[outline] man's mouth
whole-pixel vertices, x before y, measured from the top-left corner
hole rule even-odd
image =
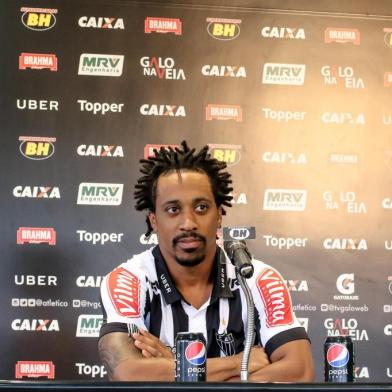
[[[205,238],[199,235],[192,235],[187,234],[189,235],[180,235],[174,238],[173,243],[174,246],[178,246],[182,249],[185,250],[189,250],[197,248],[202,244],[205,243]]]

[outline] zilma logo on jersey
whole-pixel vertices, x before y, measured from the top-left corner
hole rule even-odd
[[[198,341],[194,341],[196,342],[191,342],[187,347],[185,351],[185,356],[187,361],[193,365],[198,366],[198,365],[202,365],[205,363],[206,359],[206,350],[205,346],[202,342]]]
[[[331,346],[330,346],[327,352],[327,360],[330,366],[339,368],[344,366],[348,363],[349,359],[349,353],[347,349],[344,345],[336,343]]]

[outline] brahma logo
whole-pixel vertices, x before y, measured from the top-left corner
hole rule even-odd
[[[210,18],[207,18],[206,21],[208,22],[207,29],[208,34],[213,38],[220,40],[232,40],[236,38],[240,35],[240,28],[241,20],[239,19]]]
[[[357,300],[360,298],[356,295],[352,295],[355,293],[355,286],[354,273],[345,273],[340,275],[339,275],[336,281],[336,287],[341,294],[342,295],[334,295],[334,300]]]
[[[208,144],[209,150],[211,156],[219,161],[226,163],[228,167],[238,164],[241,158],[241,145],[217,144]]]
[[[238,66],[218,65],[203,65],[201,69],[201,73],[205,76],[228,77],[241,78],[239,77],[246,78],[246,70],[244,66]]]
[[[123,268],[119,267],[110,273],[107,282],[107,288],[110,299],[118,315],[125,317],[134,318],[140,316],[140,281],[138,277]]]
[[[27,109],[28,110],[38,110],[47,111],[47,110],[51,111],[53,110],[58,111],[58,108],[59,102],[54,100],[45,100],[25,99],[17,99],[16,105],[18,109],[23,110]]]
[[[144,159],[147,159],[155,156],[155,154],[154,150],[160,150],[162,147],[166,149],[173,148],[171,149],[179,148],[180,146],[176,144],[170,144],[172,145],[166,144],[146,144],[144,148]]]
[[[360,33],[358,29],[343,28],[339,28],[327,27],[324,33],[324,37],[325,43],[330,43],[334,42],[339,43],[352,43],[357,46],[360,45]]]
[[[334,65],[330,66],[326,65],[321,67],[321,75],[323,76],[324,84],[328,86],[333,85],[331,86],[343,87],[349,89],[366,88],[362,78],[354,76],[354,69],[349,66],[338,66]]]
[[[206,108],[206,121],[210,121],[214,119],[221,120],[234,120],[237,122],[242,122],[242,108],[237,105],[224,105],[208,104]]]
[[[41,70],[46,68],[54,72],[58,70],[58,63],[57,56],[53,54],[48,54],[26,53],[22,53],[19,57],[19,70],[26,70],[27,68]]]
[[[303,85],[305,78],[305,72],[306,66],[303,64],[295,64],[273,63],[264,63],[263,70],[262,83],[265,84],[292,85]]]
[[[107,157],[124,157],[123,147],[120,145],[117,146],[113,145],[90,145],[82,144],[77,147],[77,154],[81,156]]]
[[[14,331],[21,331],[52,332],[52,331],[56,332],[60,331],[58,320],[54,319],[53,320],[45,319],[47,320],[41,319],[16,319],[12,321],[11,326]]]
[[[356,154],[351,154],[335,153],[331,153],[329,157],[329,161],[330,163],[341,164],[358,164],[359,162],[359,156]]]
[[[261,35],[266,38],[292,39],[302,39],[302,40],[306,39],[305,32],[306,31],[302,28],[276,27],[276,26],[272,27],[266,26],[261,29]]]
[[[186,117],[186,114],[185,107],[181,105],[168,105],[144,104],[140,107],[140,112],[142,115],[155,116],[180,117]]]
[[[55,364],[51,361],[18,361],[15,366],[15,378],[20,379],[24,377],[30,378],[34,378],[45,377],[49,379],[55,379]]]
[[[267,151],[262,154],[262,160],[266,163],[274,163],[283,164],[287,163],[292,164],[307,164],[307,160],[306,155],[305,153],[300,153],[296,154],[289,152],[275,152]]]
[[[30,198],[60,198],[60,192],[59,187],[36,186],[16,186],[13,190],[14,197],[23,198],[25,197]]]
[[[389,71],[384,73],[384,87],[391,87],[392,85],[392,72]]]
[[[182,23],[180,19],[173,18],[153,17],[146,17],[144,24],[144,31],[147,35],[153,32],[160,33],[173,33],[176,35],[182,35]]]
[[[56,142],[56,138],[48,137],[20,136],[18,140],[22,142],[20,145],[20,150],[21,154],[27,158],[34,160],[43,160],[49,158],[54,154],[55,150],[53,142]]]
[[[76,333],[76,337],[99,337],[99,333],[101,326],[103,322],[103,316],[101,315],[81,314],[83,315],[79,315],[78,320]]]
[[[255,227],[224,227],[223,230],[223,239],[224,241],[231,240],[236,240],[255,239],[256,237],[256,231]]]
[[[264,195],[263,210],[280,211],[304,211],[306,206],[307,196],[307,190],[285,189],[266,189]]]
[[[143,68],[143,76],[154,76],[160,79],[176,79],[176,80],[180,79],[184,80],[186,79],[184,71],[182,68],[174,69],[175,63],[174,58],[168,57],[164,58],[160,57],[142,57],[140,60],[140,64]]]
[[[324,322],[324,326],[327,331],[327,336],[349,336],[355,341],[369,340],[367,330],[363,329],[358,329],[358,321],[354,318],[347,319],[343,318],[341,319],[337,319],[327,318]]]
[[[52,228],[25,227],[20,227],[17,231],[17,244],[22,245],[26,243],[35,244],[39,244],[46,243],[50,245],[56,245],[56,231]]]
[[[355,114],[348,112],[325,112],[321,114],[321,119],[323,123],[332,124],[339,124],[360,125],[364,125],[365,123],[365,117],[363,113]]]
[[[324,248],[330,250],[345,250],[350,251],[363,250],[367,250],[367,244],[365,239],[340,238],[326,238],[323,243]]]
[[[385,34],[384,35],[384,42],[388,47],[392,48],[392,28],[384,28],[383,30]]]
[[[268,327],[272,327],[292,324],[294,319],[292,311],[292,307],[291,300],[288,289],[287,289],[281,276],[278,272],[267,267],[257,278],[256,284],[265,308],[266,320]]]
[[[84,205],[107,205],[117,206],[121,204],[122,200],[123,188],[123,184],[101,183],[80,183],[79,187],[78,192],[77,204]]]
[[[90,16],[92,17],[85,16],[83,16],[79,18],[78,23],[80,27],[86,28],[90,28],[113,29],[124,29],[124,23],[123,18],[103,17],[98,17]]]
[[[32,30],[41,31],[47,30],[52,28],[56,23],[56,18],[55,14],[59,11],[56,9],[48,9],[38,8],[22,7],[20,12],[23,12],[21,19],[24,26]]]
[[[83,53],[80,57],[78,73],[80,75],[105,76],[118,77],[122,75],[124,59],[123,55],[96,54]]]

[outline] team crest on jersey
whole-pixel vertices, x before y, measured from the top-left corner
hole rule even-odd
[[[232,333],[227,334],[229,333],[225,332],[227,333],[216,333],[216,340],[222,352],[227,356],[231,356],[235,354],[235,351],[234,338]]]
[[[140,282],[139,278],[130,272],[120,267],[111,272],[108,278],[108,290],[109,296],[116,312],[121,316],[133,318],[140,316]]]

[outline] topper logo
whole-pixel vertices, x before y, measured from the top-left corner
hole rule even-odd
[[[327,360],[329,364],[333,367],[335,367],[339,368],[344,366],[348,363],[349,359],[349,353],[347,349],[344,345],[336,343],[336,344],[331,345],[328,349],[327,354]]]
[[[132,318],[140,316],[140,281],[138,277],[123,268],[117,268],[109,275],[108,282],[108,290],[109,296],[116,311],[119,315]]]
[[[266,322],[269,327],[281,325],[288,325],[293,323],[293,315],[291,309],[291,299],[287,288],[281,276],[274,270],[267,268],[258,276],[256,284],[265,307],[266,318]]]
[[[185,350],[185,356],[188,362],[192,363],[191,364],[196,366],[205,364],[206,358],[206,349],[204,344],[200,341],[196,341],[189,343],[189,344]]]

